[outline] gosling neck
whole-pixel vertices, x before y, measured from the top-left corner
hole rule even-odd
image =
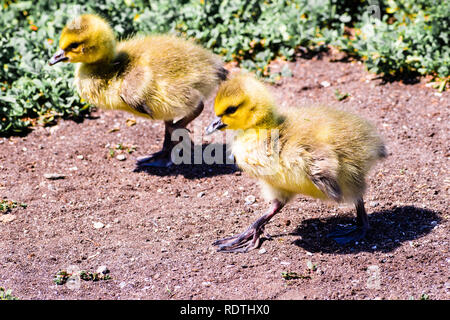
[[[283,123],[285,119],[282,115],[280,115],[274,107],[269,107],[264,116],[258,121],[256,123],[253,128],[254,129],[273,129],[279,127],[279,125]]]
[[[111,53],[100,59],[94,62],[88,63],[82,63],[82,69],[94,75],[99,75],[104,76],[116,72],[121,61],[120,56],[115,51],[111,51]]]

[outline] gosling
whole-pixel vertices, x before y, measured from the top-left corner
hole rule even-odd
[[[59,43],[60,48],[49,61],[49,66],[61,62],[80,63],[76,69],[75,84],[81,97],[93,105],[105,109],[123,110],[147,118],[164,121],[165,131],[162,150],[150,156],[138,158],[137,166],[167,167],[172,165],[171,152],[177,141],[172,141],[171,136],[174,130],[184,128],[201,113],[204,107],[203,101],[208,98],[222,80],[226,79],[228,73],[219,57],[188,40],[168,35],[138,36],[125,41],[116,42],[115,36],[109,24],[99,16],[91,14],[84,14],[69,22],[62,31]]]
[[[294,108],[286,110],[278,110],[268,89],[259,81],[248,75],[237,75],[222,83],[216,96],[214,109],[217,116],[206,129],[207,134],[220,130],[230,129],[238,131],[232,144],[231,149],[237,164],[243,171],[259,180],[264,197],[272,203],[268,211],[241,234],[216,241],[218,251],[229,252],[245,252],[259,247],[261,236],[267,223],[298,193],[315,198],[340,202],[350,202],[355,204],[357,217],[355,226],[339,229],[327,235],[341,245],[362,239],[370,226],[364,205],[363,194],[366,186],[365,177],[376,161],[386,157],[386,149],[384,143],[371,124],[355,115],[341,110],[323,106]]]

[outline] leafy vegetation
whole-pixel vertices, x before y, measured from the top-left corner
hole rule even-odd
[[[417,73],[422,75],[430,74],[440,78],[448,78],[450,74],[450,48],[449,44],[450,16],[450,2],[427,0],[417,1],[403,0],[399,1],[387,0],[386,5],[386,13],[379,19],[372,17],[369,11],[363,13],[360,20],[354,26],[354,36],[344,36],[333,42],[342,49],[362,59],[370,71],[380,74],[394,76]]]
[[[240,66],[253,71],[259,76],[271,77],[269,63],[275,59],[292,60],[297,52],[317,51],[332,45],[363,61],[371,71],[385,75],[396,76],[402,74],[428,74],[447,82],[450,74],[449,18],[450,6],[449,1],[427,0],[355,0],[322,0],[318,1],[304,0],[143,0],[50,0],[30,1],[4,0],[0,9],[0,29],[2,33],[0,40],[0,136],[20,133],[35,125],[51,124],[59,117],[79,119],[90,111],[90,106],[80,99],[73,88],[73,66],[68,64],[49,67],[46,62],[57,49],[59,34],[68,19],[81,13],[96,12],[109,20],[119,38],[124,38],[141,33],[175,33],[195,39],[204,46],[222,56],[225,61],[237,61]],[[281,71],[283,75],[290,75],[286,68]],[[442,82],[441,90],[445,89],[446,82]]]
[[[0,301],[3,300],[18,300],[20,299],[12,295],[12,290],[8,289],[9,290],[4,289],[6,288],[0,287]]]
[[[75,277],[85,281],[93,281],[108,280],[112,279],[110,275],[96,272],[93,272],[82,270],[78,272],[72,273],[65,270],[59,270],[55,275],[53,279],[54,283],[58,285],[64,285],[71,277]]]
[[[302,275],[295,272],[287,271],[283,271],[285,272],[281,272],[281,277],[286,280],[306,279],[310,279],[312,278],[308,275]]]
[[[6,200],[2,199],[4,200],[0,200],[0,213],[5,213],[16,207],[21,206],[22,208],[26,208],[27,206],[26,204],[22,203],[17,203],[16,201]]]

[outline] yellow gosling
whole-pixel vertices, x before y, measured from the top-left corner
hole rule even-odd
[[[259,81],[248,75],[237,75],[222,83],[217,94],[214,108],[217,116],[205,131],[210,134],[216,130],[238,130],[232,145],[232,152],[239,167],[245,172],[259,180],[264,197],[273,203],[269,211],[241,234],[214,242],[222,252],[244,252],[258,247],[264,227],[275,214],[280,211],[285,204],[297,194],[301,194],[315,198],[340,202],[351,202],[355,204],[357,215],[357,225],[332,232],[329,236],[339,243],[344,244],[363,238],[369,227],[368,218],[364,207],[363,196],[365,188],[365,177],[376,161],[386,156],[386,150],[383,142],[371,124],[356,115],[326,106],[316,106],[292,108],[285,110],[278,110],[268,89]]]
[[[109,24],[102,18],[96,15],[84,14],[69,22],[62,31],[59,44],[60,48],[50,60],[50,66],[62,61],[79,64],[76,71],[75,84],[81,97],[90,103],[104,109],[123,110],[144,117],[165,122],[165,136],[162,151],[138,160],[138,165],[159,166],[171,166],[170,155],[175,142],[171,141],[171,133],[178,128],[184,128],[203,111],[203,100],[210,96],[220,82],[226,79],[227,73],[220,58],[190,41],[169,35],[138,36],[118,43]]]

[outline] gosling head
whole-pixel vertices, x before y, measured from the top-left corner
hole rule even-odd
[[[238,75],[222,83],[216,96],[214,108],[216,117],[206,129],[206,133],[210,134],[215,131],[228,129],[235,130],[244,130],[254,128],[262,127],[271,123],[272,121],[274,103],[271,95],[267,88],[260,82],[254,78],[248,75]]]
[[[115,36],[109,24],[103,19],[98,16],[90,14],[84,14],[69,22],[65,27],[62,32],[59,43],[60,48],[49,61],[49,65],[53,65],[59,62],[84,63],[91,64],[111,61],[114,57],[115,53]]]

